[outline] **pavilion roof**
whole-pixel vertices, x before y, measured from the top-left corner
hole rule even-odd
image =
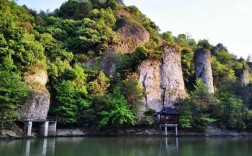
[[[158,112],[158,115],[176,115],[180,113],[181,112],[171,107],[165,107],[162,111]]]

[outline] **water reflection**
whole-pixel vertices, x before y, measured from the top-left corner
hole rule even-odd
[[[0,155],[3,156],[165,156],[169,155],[176,156],[205,156],[220,155],[225,156],[250,155],[252,152],[252,139],[246,138],[180,138],[152,137],[148,138],[142,137],[90,137],[86,138],[52,138],[42,139],[24,140],[4,141],[0,141]]]
[[[42,139],[22,140],[4,141],[0,141],[0,155],[3,156],[37,156],[60,156],[64,155],[69,156],[79,155],[92,156],[96,155],[107,156],[152,156],[154,155],[163,156],[174,151],[177,151],[178,147],[178,138],[140,138],[142,137],[137,138],[131,137],[133,138],[111,138],[105,137],[103,138],[48,138]]]
[[[55,148],[55,139],[53,138],[49,138],[51,139],[44,138],[46,139],[42,139],[36,140],[38,139],[33,140],[29,140],[25,141],[25,149],[24,156],[31,156],[35,155],[42,156],[48,156],[46,155],[54,156]],[[21,155],[23,155],[22,153]]]
[[[3,156],[45,156],[54,156],[55,150],[55,139],[53,138],[48,138],[50,139],[44,138],[46,139],[41,139],[23,140],[14,140],[4,141],[0,141],[0,155]]]

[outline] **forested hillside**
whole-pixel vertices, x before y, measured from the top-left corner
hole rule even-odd
[[[24,6],[18,6],[14,1],[0,0],[0,119],[2,128],[7,128],[18,118],[18,111],[24,107],[32,93],[39,92],[50,99],[49,116],[56,116],[60,126],[68,126],[90,128],[105,127],[116,127],[132,125],[152,125],[154,121],[154,111],[149,109],[142,110],[146,96],[145,87],[140,83],[138,68],[144,60],[163,60],[163,53],[166,47],[174,47],[181,55],[181,62],[185,87],[188,94],[187,98],[176,102],[175,106],[181,110],[180,119],[180,127],[185,128],[204,128],[211,124],[222,128],[241,129],[252,129],[252,86],[249,82],[252,77],[249,74],[250,70],[246,60],[233,56],[223,44],[212,45],[206,40],[196,41],[185,33],[174,37],[171,32],[160,33],[158,26],[147,17],[135,6],[125,6],[122,1],[110,0],[103,2],[93,0],[82,2],[75,0],[70,0],[64,3],[53,12],[37,12]],[[206,87],[201,80],[195,78],[194,52],[201,47],[211,51],[211,63],[213,72],[214,94],[209,94]],[[38,81],[33,75],[43,74]]]

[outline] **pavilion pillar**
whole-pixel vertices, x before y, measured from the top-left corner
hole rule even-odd
[[[175,130],[175,135],[178,136],[178,132],[177,125],[176,123]]]

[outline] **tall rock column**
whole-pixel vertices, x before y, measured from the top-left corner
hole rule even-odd
[[[160,72],[161,66],[161,62],[157,60],[144,60],[139,67],[139,73],[140,83],[141,83],[145,90],[145,99],[144,103],[146,108],[148,109],[152,109],[158,112],[163,109],[162,96],[162,90],[160,86],[161,82],[161,70]]]
[[[197,50],[196,49],[194,56],[195,70],[196,78],[198,78],[202,79],[203,83],[208,87],[208,92],[210,93],[214,93],[213,78],[212,74],[211,59],[211,54],[209,50],[202,48]]]
[[[162,101],[165,107],[172,107],[175,102],[177,101],[185,98],[187,94],[186,94],[183,76],[182,70],[181,59],[181,53],[177,48],[170,46],[172,47],[167,47],[164,49],[161,70],[161,84],[160,84],[163,91],[163,101]]]
[[[139,70],[140,80],[141,83],[145,89],[146,94],[145,99],[145,105],[147,109],[153,109],[157,112],[161,111],[165,107],[169,107],[173,105],[177,100],[184,99],[187,95],[185,89],[182,71],[181,62],[181,54],[175,47],[169,46],[171,47],[165,47],[163,53],[162,60],[146,60],[142,62],[138,69]]]
[[[249,70],[244,68],[243,68],[241,77],[240,78],[241,83],[245,86],[249,84]]]

